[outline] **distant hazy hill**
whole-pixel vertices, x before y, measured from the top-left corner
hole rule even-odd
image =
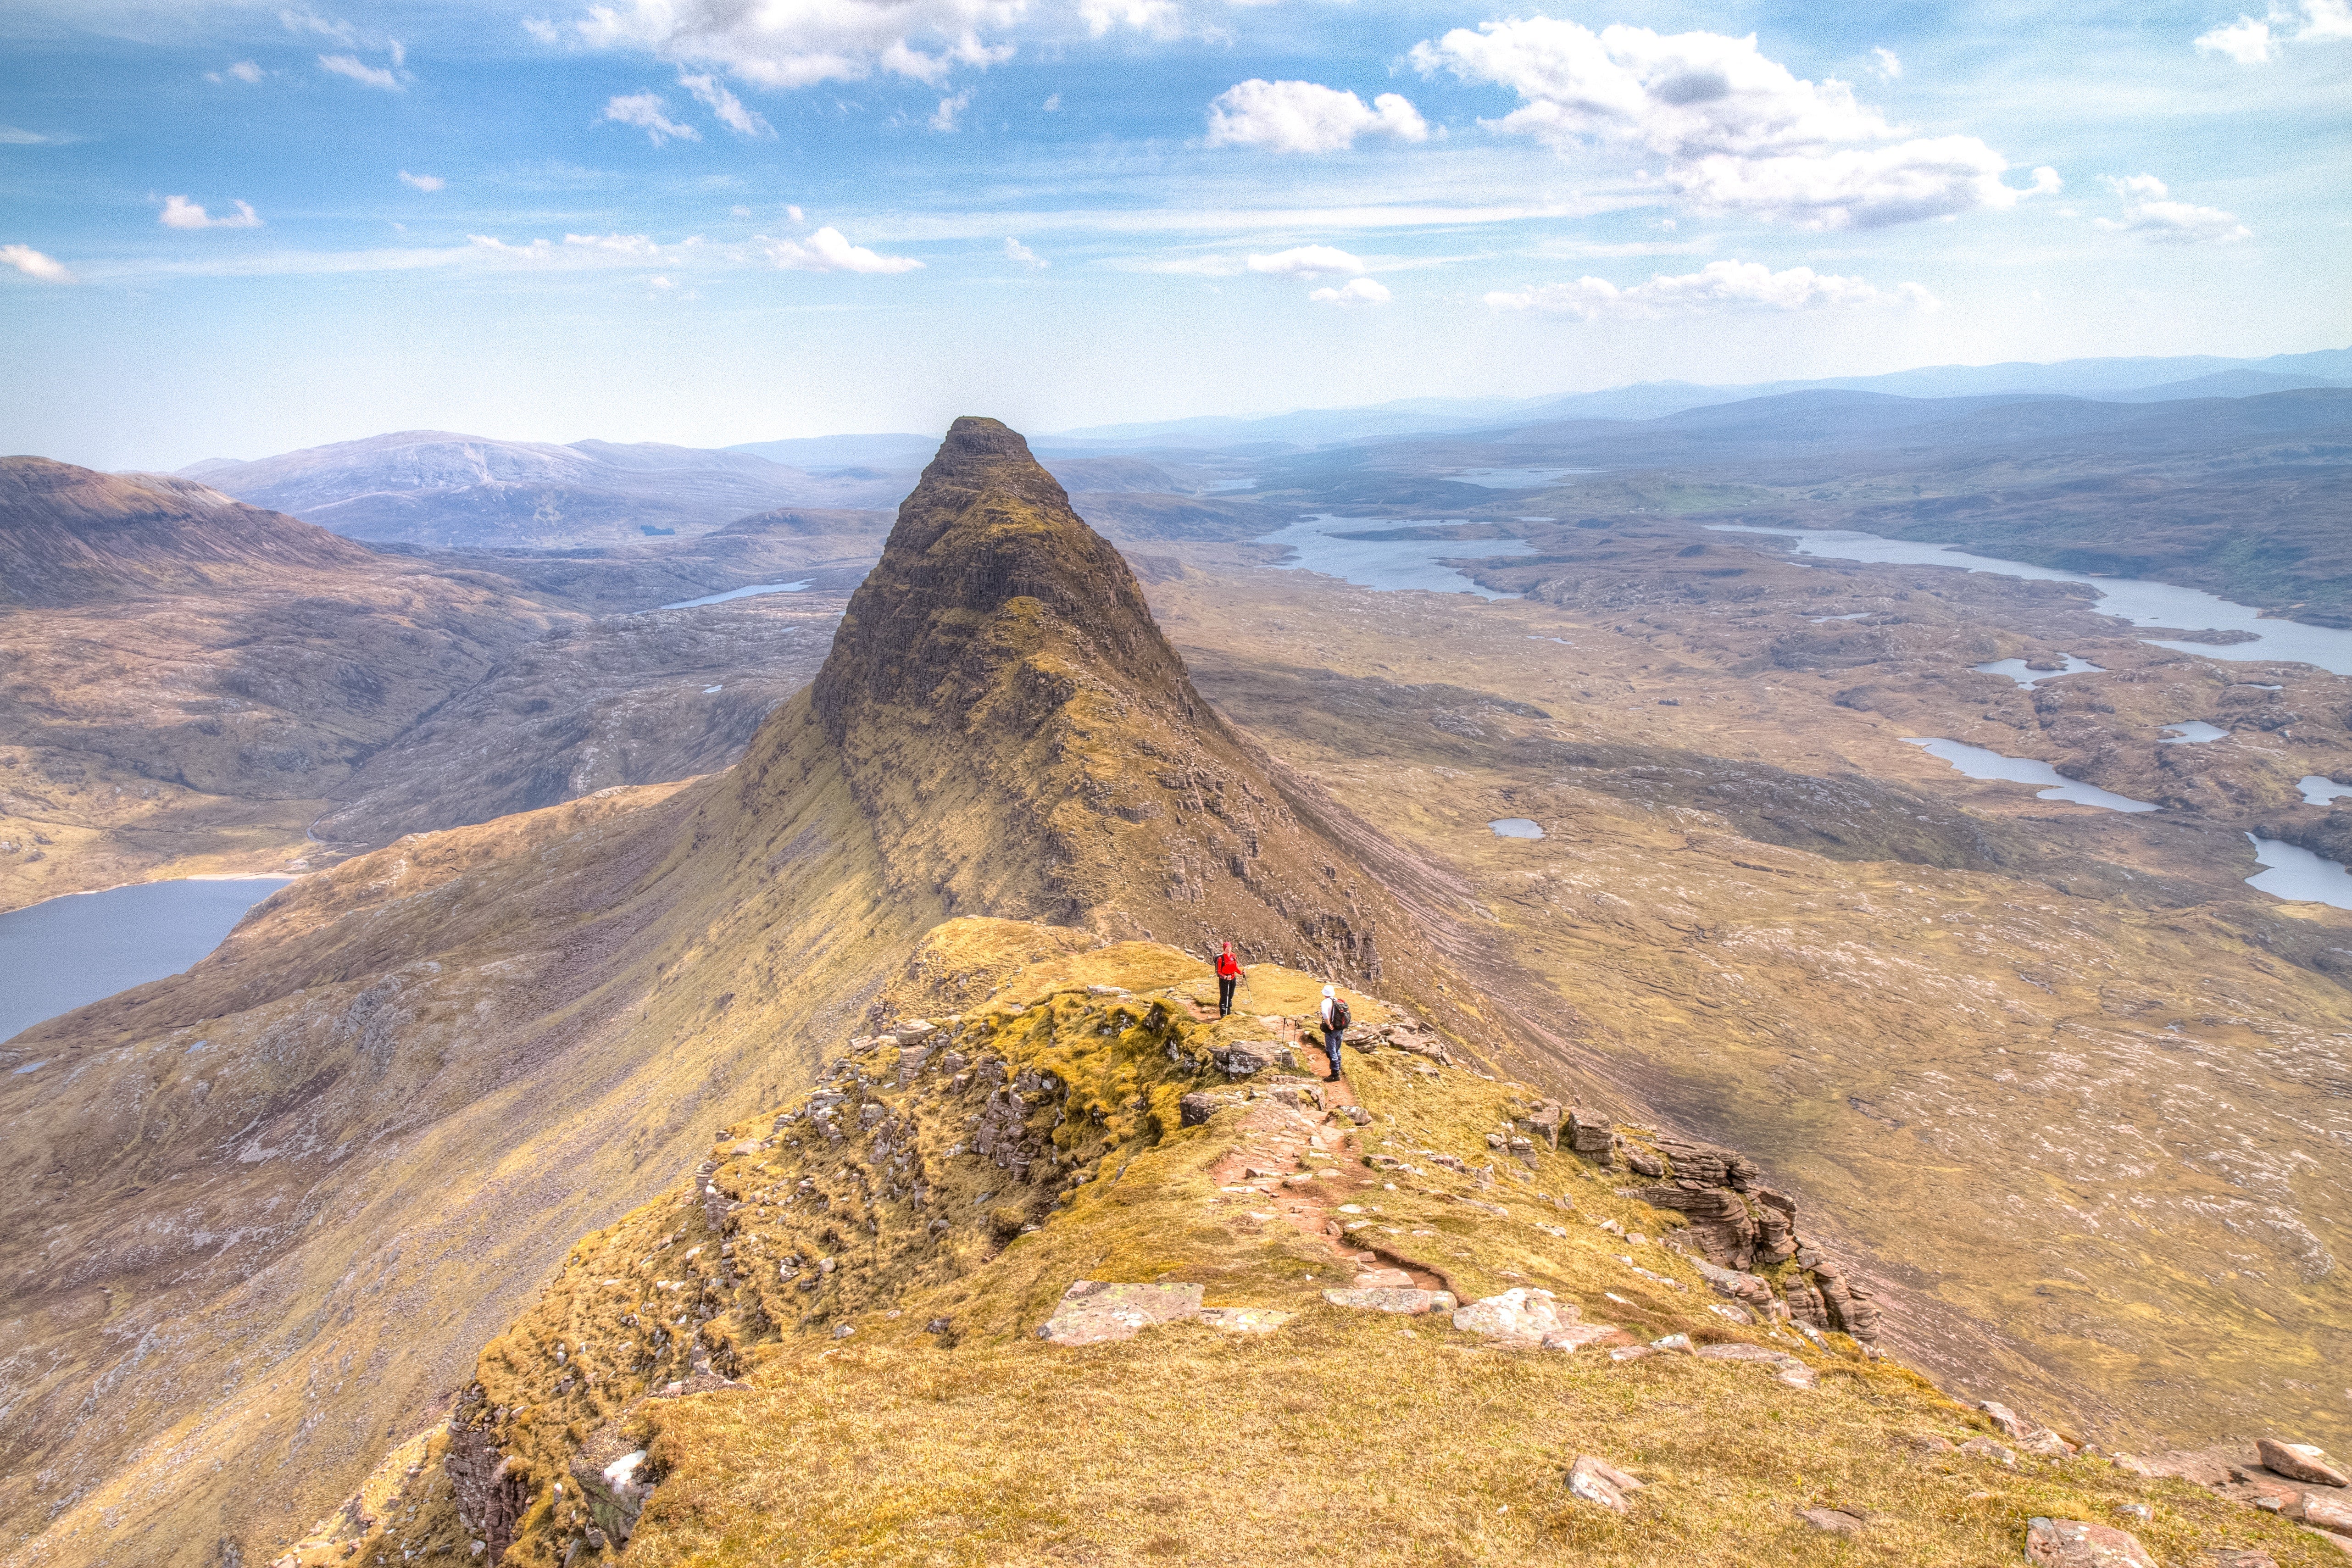
[[[572,544],[644,537],[648,531],[703,531],[752,512],[795,506],[855,507],[894,504],[908,485],[867,477],[820,478],[752,454],[649,444],[508,442],[439,431],[409,431],[295,451],[249,462],[206,461],[182,473],[249,503],[297,515],[349,537],[431,544]]]
[[[1413,399],[1366,407],[1304,410],[1265,416],[1216,416],[1082,428],[1060,433],[1040,443],[1050,449],[1092,450],[1236,447],[1263,443],[1311,446],[1404,436],[1576,419],[1644,420],[1700,407],[1807,390],[1864,391],[1912,398],[1944,398],[2038,394],[2138,402],[2203,396],[2239,396],[2310,387],[2352,384],[2352,348],[2250,360],[2205,357],[2086,359],[2040,364],[2023,363],[1925,367],[1879,375],[1725,386],[1660,381],[1559,397]]]

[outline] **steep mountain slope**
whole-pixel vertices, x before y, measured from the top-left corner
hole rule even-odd
[[[248,462],[210,461],[184,472],[239,499],[289,512],[350,537],[443,545],[521,543],[551,545],[625,540],[660,529],[701,531],[751,513],[788,506],[853,508],[889,504],[903,493],[903,482],[888,479],[823,479],[747,452],[587,441],[567,445],[496,440],[441,431],[405,431],[282,454]]]
[[[1117,936],[1235,934],[1260,954],[1386,985],[1466,1039],[1540,1038],[1565,1010],[1517,1015],[1485,972],[1455,889],[1288,776],[1206,709],[1147,614],[1133,577],[1001,425],[961,420],[906,506],[815,686],[776,710],[734,770],[684,787],[621,792],[394,846],[284,889],[197,969],[39,1026],[11,1043],[0,1108],[16,1128],[0,1167],[0,1257],[8,1259],[0,1510],[16,1559],[202,1563],[224,1538],[252,1552],[332,1505],[396,1436],[416,1430],[575,1236],[625,1214],[697,1157],[713,1130],[803,1083],[926,931],[952,911],[1055,916],[1065,922],[1036,953]],[[967,972],[940,984],[985,992],[987,976]]]

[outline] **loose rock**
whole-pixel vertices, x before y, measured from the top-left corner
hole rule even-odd
[[[2053,1568],[2158,1568],[2157,1562],[2132,1534],[2120,1529],[2084,1521],[2034,1517],[2030,1522],[2026,1541],[2027,1562]]]
[[[1826,1508],[1814,1508],[1800,1510],[1799,1516],[1814,1530],[1848,1538],[1862,1535],[1866,1522],[1863,1518],[1841,1510]]]
[[[1328,1303],[1339,1307],[1411,1315],[1437,1311],[1453,1311],[1458,1300],[1449,1292],[1414,1289],[1372,1288],[1369,1289],[1328,1289],[1322,1293]]]
[[[1568,1484],[1573,1497],[1608,1509],[1622,1515],[1629,1511],[1629,1494],[1644,1489],[1642,1481],[1595,1456],[1580,1456],[1572,1465]]]

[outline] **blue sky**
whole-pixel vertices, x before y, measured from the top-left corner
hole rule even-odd
[[[2081,354],[2277,353],[2352,343],[2352,10],[2344,0],[2163,5],[1373,5],[1307,0],[624,0],[357,5],[17,0],[0,21],[0,446],[106,467],[172,467],[417,426],[528,439],[654,439],[703,445],[839,431],[938,428],[958,413],[992,413],[1027,429],[1431,395],[1529,395],[1664,378],[1733,382]]]

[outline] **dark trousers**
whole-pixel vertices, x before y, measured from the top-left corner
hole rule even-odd
[[[1238,979],[1233,976],[1219,976],[1219,1016],[1223,1016],[1232,1013]]]
[[[1338,1030],[1324,1028],[1323,1033],[1325,1048],[1329,1060],[1330,1075],[1334,1079],[1341,1076],[1341,1061],[1342,1034]]]

